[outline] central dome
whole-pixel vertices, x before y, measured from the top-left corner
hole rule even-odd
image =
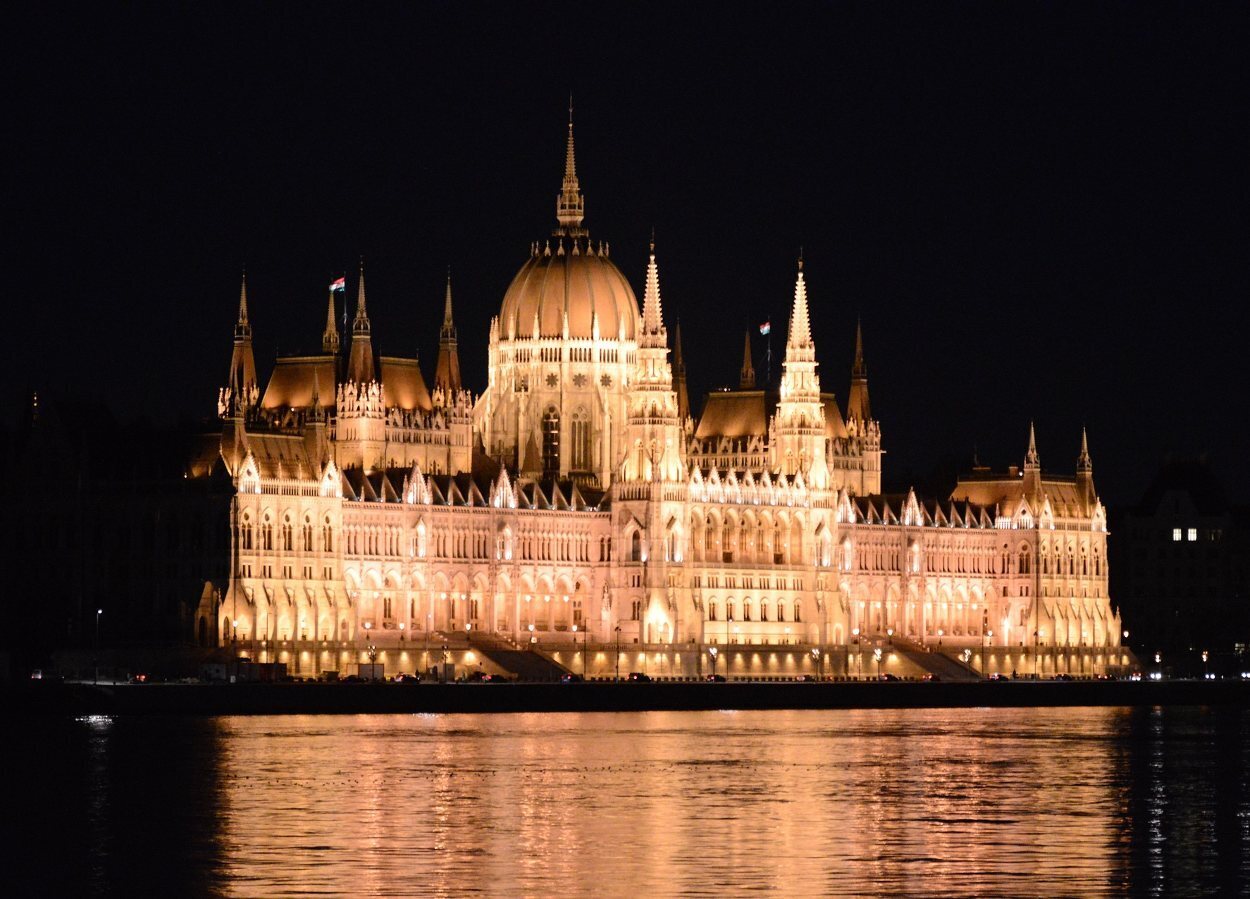
[[[500,337],[507,339],[532,337],[537,316],[539,336],[546,338],[563,338],[566,315],[569,339],[592,339],[596,317],[600,338],[635,340],[641,326],[641,317],[635,295],[625,277],[608,257],[601,244],[597,249],[590,241],[573,238],[571,251],[562,240],[556,251],[535,248],[532,256],[516,275],[505,294],[500,312]]]

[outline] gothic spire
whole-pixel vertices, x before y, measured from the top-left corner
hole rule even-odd
[[[452,289],[451,284],[450,265],[447,274],[445,294],[445,304],[443,322],[441,331],[441,335],[445,335],[449,334],[454,340],[455,336],[455,330],[453,321],[452,304]]]
[[[365,280],[363,269],[363,260],[361,260],[359,272],[357,309],[353,322],[353,333],[363,333],[368,334],[370,330],[370,324],[367,312]]]
[[[340,348],[340,340],[335,319],[335,311],[334,290],[332,286],[329,291],[326,321],[323,337],[322,350],[326,353],[337,355]]]
[[[1092,472],[1092,461],[1089,453],[1086,429],[1083,426],[1082,431],[1080,454],[1079,452],[1076,469],[1078,473]]]
[[[352,336],[348,370],[348,380],[362,384],[376,381],[374,361],[371,339],[371,327],[367,313],[365,279],[362,260],[359,275],[357,308],[352,327]]]
[[[248,316],[247,287],[246,280],[246,271],[244,268],[242,276],[239,302],[238,315],[235,331],[236,338],[245,337],[251,338],[251,328]]]
[[[847,403],[847,419],[862,422],[870,421],[872,417],[870,408],[866,366],[863,349],[862,323],[857,320],[855,351]]]
[[[792,313],[790,319],[785,361],[814,361],[814,346],[811,335],[808,304],[803,269],[803,259],[800,252]]]
[[[220,407],[223,417],[242,413],[256,402],[258,395],[257,379],[252,342],[252,329],[249,323],[246,284],[246,276],[244,272],[240,293],[237,321],[234,330],[231,364],[226,388],[222,391]]]
[[[452,293],[450,271],[449,267],[446,281],[444,318],[440,333],[439,350],[434,381],[435,387],[442,390],[447,401],[451,401],[452,397],[462,389],[457,337],[452,310]]]
[[[862,320],[857,318],[856,339],[852,375],[854,377],[867,378],[867,373],[863,350],[862,325]]]
[[[743,361],[740,373],[740,381],[739,388],[743,390],[753,390],[756,386],[756,381],[755,372],[753,368],[750,335],[749,330],[744,333]]]
[[[1034,423],[1030,421],[1028,449],[1026,453],[1025,462],[1026,468],[1031,467],[1040,467],[1040,459],[1037,451],[1036,444]]]
[[[562,185],[562,190],[557,199],[557,219],[560,227],[556,231],[556,235],[583,236],[586,232],[580,227],[584,217],[584,200],[581,194],[576,171],[573,128],[573,114],[572,97],[570,96],[569,114],[564,175]]]
[[[673,383],[677,398],[679,420],[685,421],[690,415],[690,409],[687,385],[686,368],[683,361],[680,319],[675,324],[674,342],[672,360]]]
[[[648,346],[663,347],[667,344],[663,321],[658,270],[655,253],[654,232],[650,244],[649,260],[646,277],[643,310],[643,345]]]

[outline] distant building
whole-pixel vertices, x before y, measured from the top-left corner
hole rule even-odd
[[[217,608],[230,581],[230,511],[236,486],[214,445],[206,459],[196,460],[196,453],[207,449],[194,428],[118,423],[100,404],[32,396],[23,422],[5,439],[3,465],[13,474],[0,489],[6,569],[15,573],[8,588],[0,592],[0,609],[6,623],[0,643],[20,660],[54,648],[92,648],[98,641],[105,646],[174,647],[216,641],[200,610]]]
[[[1044,474],[1031,430],[1023,466],[998,475],[980,470],[945,497],[881,494],[882,430],[869,403],[867,368],[859,333],[846,404],[823,389],[809,322],[808,285],[800,260],[777,394],[758,389],[748,341],[738,390],[711,393],[697,421],[690,410],[679,338],[670,350],[653,243],[641,307],[605,242],[589,239],[576,169],[571,121],[556,226],[550,237],[534,242],[490,325],[487,388],[475,399],[462,385],[449,282],[431,391],[415,359],[375,356],[362,268],[350,335],[339,336],[331,290],[321,354],[278,360],[263,392],[254,361],[246,284],[241,292],[231,365],[217,404],[223,427],[215,445],[232,481],[230,581],[214,609],[203,609],[196,627],[261,660],[293,660],[295,668],[340,668],[363,660],[367,646],[377,646],[391,671],[414,666],[406,649],[463,634],[572,652],[580,641],[646,647],[687,668],[714,646],[781,650],[802,661],[872,640],[969,653],[986,645],[1013,654],[1010,667],[1089,671],[1126,663],[1119,617],[1108,594],[1105,513],[1095,491],[1089,452],[1081,445],[1075,476]],[[777,652],[737,652],[739,665],[768,665]],[[217,462],[206,454],[193,475],[209,477]]]
[[[1202,459],[1173,459],[1164,465],[1137,505],[1121,513],[1114,535],[1115,587],[1133,643],[1150,653],[1161,650],[1170,661],[1176,652],[1231,653],[1250,642],[1250,508],[1232,506],[1208,463]]]

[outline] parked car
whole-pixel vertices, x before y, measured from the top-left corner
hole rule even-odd
[[[888,672],[880,674],[878,679],[883,682],[895,682],[900,680],[898,676]]]
[[[417,685],[421,682],[419,677],[415,674],[402,673],[395,675],[394,682],[396,683],[408,685]]]
[[[727,678],[723,675],[717,674],[708,674],[705,679],[707,682],[714,683],[723,683],[727,682]]]
[[[562,675],[560,680],[562,684],[581,683],[585,680],[581,675],[569,672]]]
[[[1060,673],[1055,675],[1053,679],[1056,681],[1073,681],[1074,679],[1070,674],[1064,673]]]
[[[807,674],[802,674],[795,676],[794,681],[801,683],[813,683],[817,682],[817,678],[815,675]]]
[[[988,680],[992,682],[1006,681],[1010,680],[1009,676],[1003,673],[996,672],[990,674]]]
[[[652,678],[647,674],[639,672],[630,672],[627,679],[630,683],[648,683],[652,682]]]
[[[927,673],[922,677],[922,681],[927,682],[939,682],[943,679],[937,674],[931,673]]]

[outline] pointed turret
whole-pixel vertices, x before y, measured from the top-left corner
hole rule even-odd
[[[573,129],[573,109],[571,96],[570,99],[565,168],[561,191],[557,199],[557,218],[559,225],[556,235],[581,236],[587,233],[580,227],[584,217],[584,200],[581,194],[576,171]]]
[[[756,386],[756,379],[755,372],[753,368],[750,335],[749,329],[744,335],[743,360],[740,372],[740,381],[739,388],[743,390],[754,390]]]
[[[664,327],[659,283],[658,266],[656,261],[654,233],[653,231],[649,251],[649,259],[646,276],[643,309],[643,329],[640,346],[652,348],[667,347],[667,335]]]
[[[1025,495],[1029,497],[1037,497],[1041,495],[1041,471],[1040,458],[1036,446],[1034,422],[1030,422],[1028,450],[1027,448],[1023,469],[1023,483]]]
[[[362,262],[359,275],[357,309],[352,325],[352,337],[348,370],[348,380],[363,384],[376,381],[373,351],[371,341],[371,327],[367,312],[365,280]]]
[[[241,285],[237,319],[234,332],[231,366],[226,388],[219,404],[222,414],[242,414],[256,402],[258,397],[257,377],[252,344],[252,330],[249,320],[245,271]]]
[[[683,361],[680,319],[676,321],[672,359],[673,383],[677,398],[678,413],[679,417],[683,422],[690,417],[690,408],[688,396],[686,368]]]
[[[809,313],[803,269],[803,257],[799,256],[794,299],[787,340],[785,361],[814,361],[814,345],[811,337]]]
[[[1081,446],[1076,465],[1076,473],[1075,477],[1078,493],[1086,506],[1087,514],[1091,511],[1097,500],[1097,494],[1094,486],[1092,460],[1089,453],[1086,429],[1082,428]]]
[[[329,290],[328,304],[325,328],[323,333],[322,349],[326,354],[337,355],[340,349],[340,339],[335,319],[335,310],[334,287]]]
[[[778,402],[773,422],[773,433],[776,439],[770,442],[770,457],[774,470],[785,475],[796,475],[802,473],[807,484],[822,489],[828,486],[829,478],[826,457],[824,410],[810,325],[802,256],[800,255]]]
[[[863,349],[862,323],[857,321],[855,350],[847,406],[847,419],[862,423],[872,420],[869,398],[866,366]]]
[[[1088,472],[1092,473],[1092,461],[1089,453],[1086,428],[1082,427],[1081,447],[1078,457],[1076,469],[1078,473],[1083,472]]]
[[[458,352],[457,334],[453,319],[451,278],[449,269],[446,283],[444,316],[440,334],[439,352],[434,380],[435,390],[441,390],[448,403],[462,390],[462,385]]]

